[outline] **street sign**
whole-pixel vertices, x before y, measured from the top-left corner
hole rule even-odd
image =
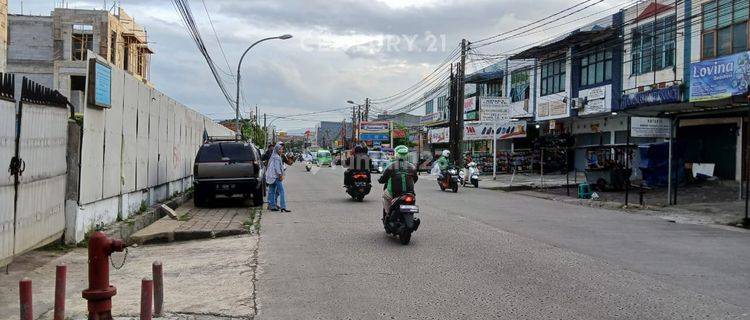
[[[480,121],[488,123],[501,123],[509,121],[509,108],[510,102],[508,98],[504,97],[480,97]]]
[[[671,127],[670,119],[666,118],[646,117],[631,117],[631,136],[634,137],[663,138],[670,138],[670,125]]]

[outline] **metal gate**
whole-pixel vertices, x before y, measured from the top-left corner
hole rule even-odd
[[[66,157],[67,147],[67,99],[55,91],[23,78],[21,84],[20,99],[15,99],[14,93],[16,84],[12,75],[0,75],[0,164],[7,164],[7,169],[0,173],[0,265],[8,264],[14,256],[48,243],[60,237],[65,229],[65,192],[67,173]]]

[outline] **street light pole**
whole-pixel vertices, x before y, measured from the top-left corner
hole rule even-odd
[[[236,137],[239,138],[241,137],[240,121],[240,90],[241,76],[240,72],[242,63],[245,56],[254,46],[264,41],[276,39],[286,40],[292,38],[292,35],[286,34],[285,35],[265,38],[257,41],[251,45],[245,50],[240,59],[238,65],[237,69],[236,86],[236,117],[235,121],[236,131]]]

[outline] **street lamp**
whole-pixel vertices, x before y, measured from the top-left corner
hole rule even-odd
[[[236,127],[236,136],[239,138],[241,135],[239,119],[240,118],[239,114],[240,106],[239,108],[240,100],[239,96],[240,92],[240,75],[241,65],[244,58],[247,53],[251,49],[256,45],[264,41],[275,39],[286,40],[292,38],[292,35],[288,34],[278,36],[265,38],[257,41],[251,45],[245,50],[240,59],[238,64],[237,71],[237,76],[236,80],[237,84],[236,89],[236,117],[235,121]]]

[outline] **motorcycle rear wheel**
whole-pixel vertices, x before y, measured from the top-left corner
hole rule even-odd
[[[399,235],[399,240],[402,245],[407,245],[410,243],[411,235],[411,231],[404,231],[400,234]]]
[[[452,186],[452,191],[455,193],[459,192],[458,191],[458,184],[456,184]]]

